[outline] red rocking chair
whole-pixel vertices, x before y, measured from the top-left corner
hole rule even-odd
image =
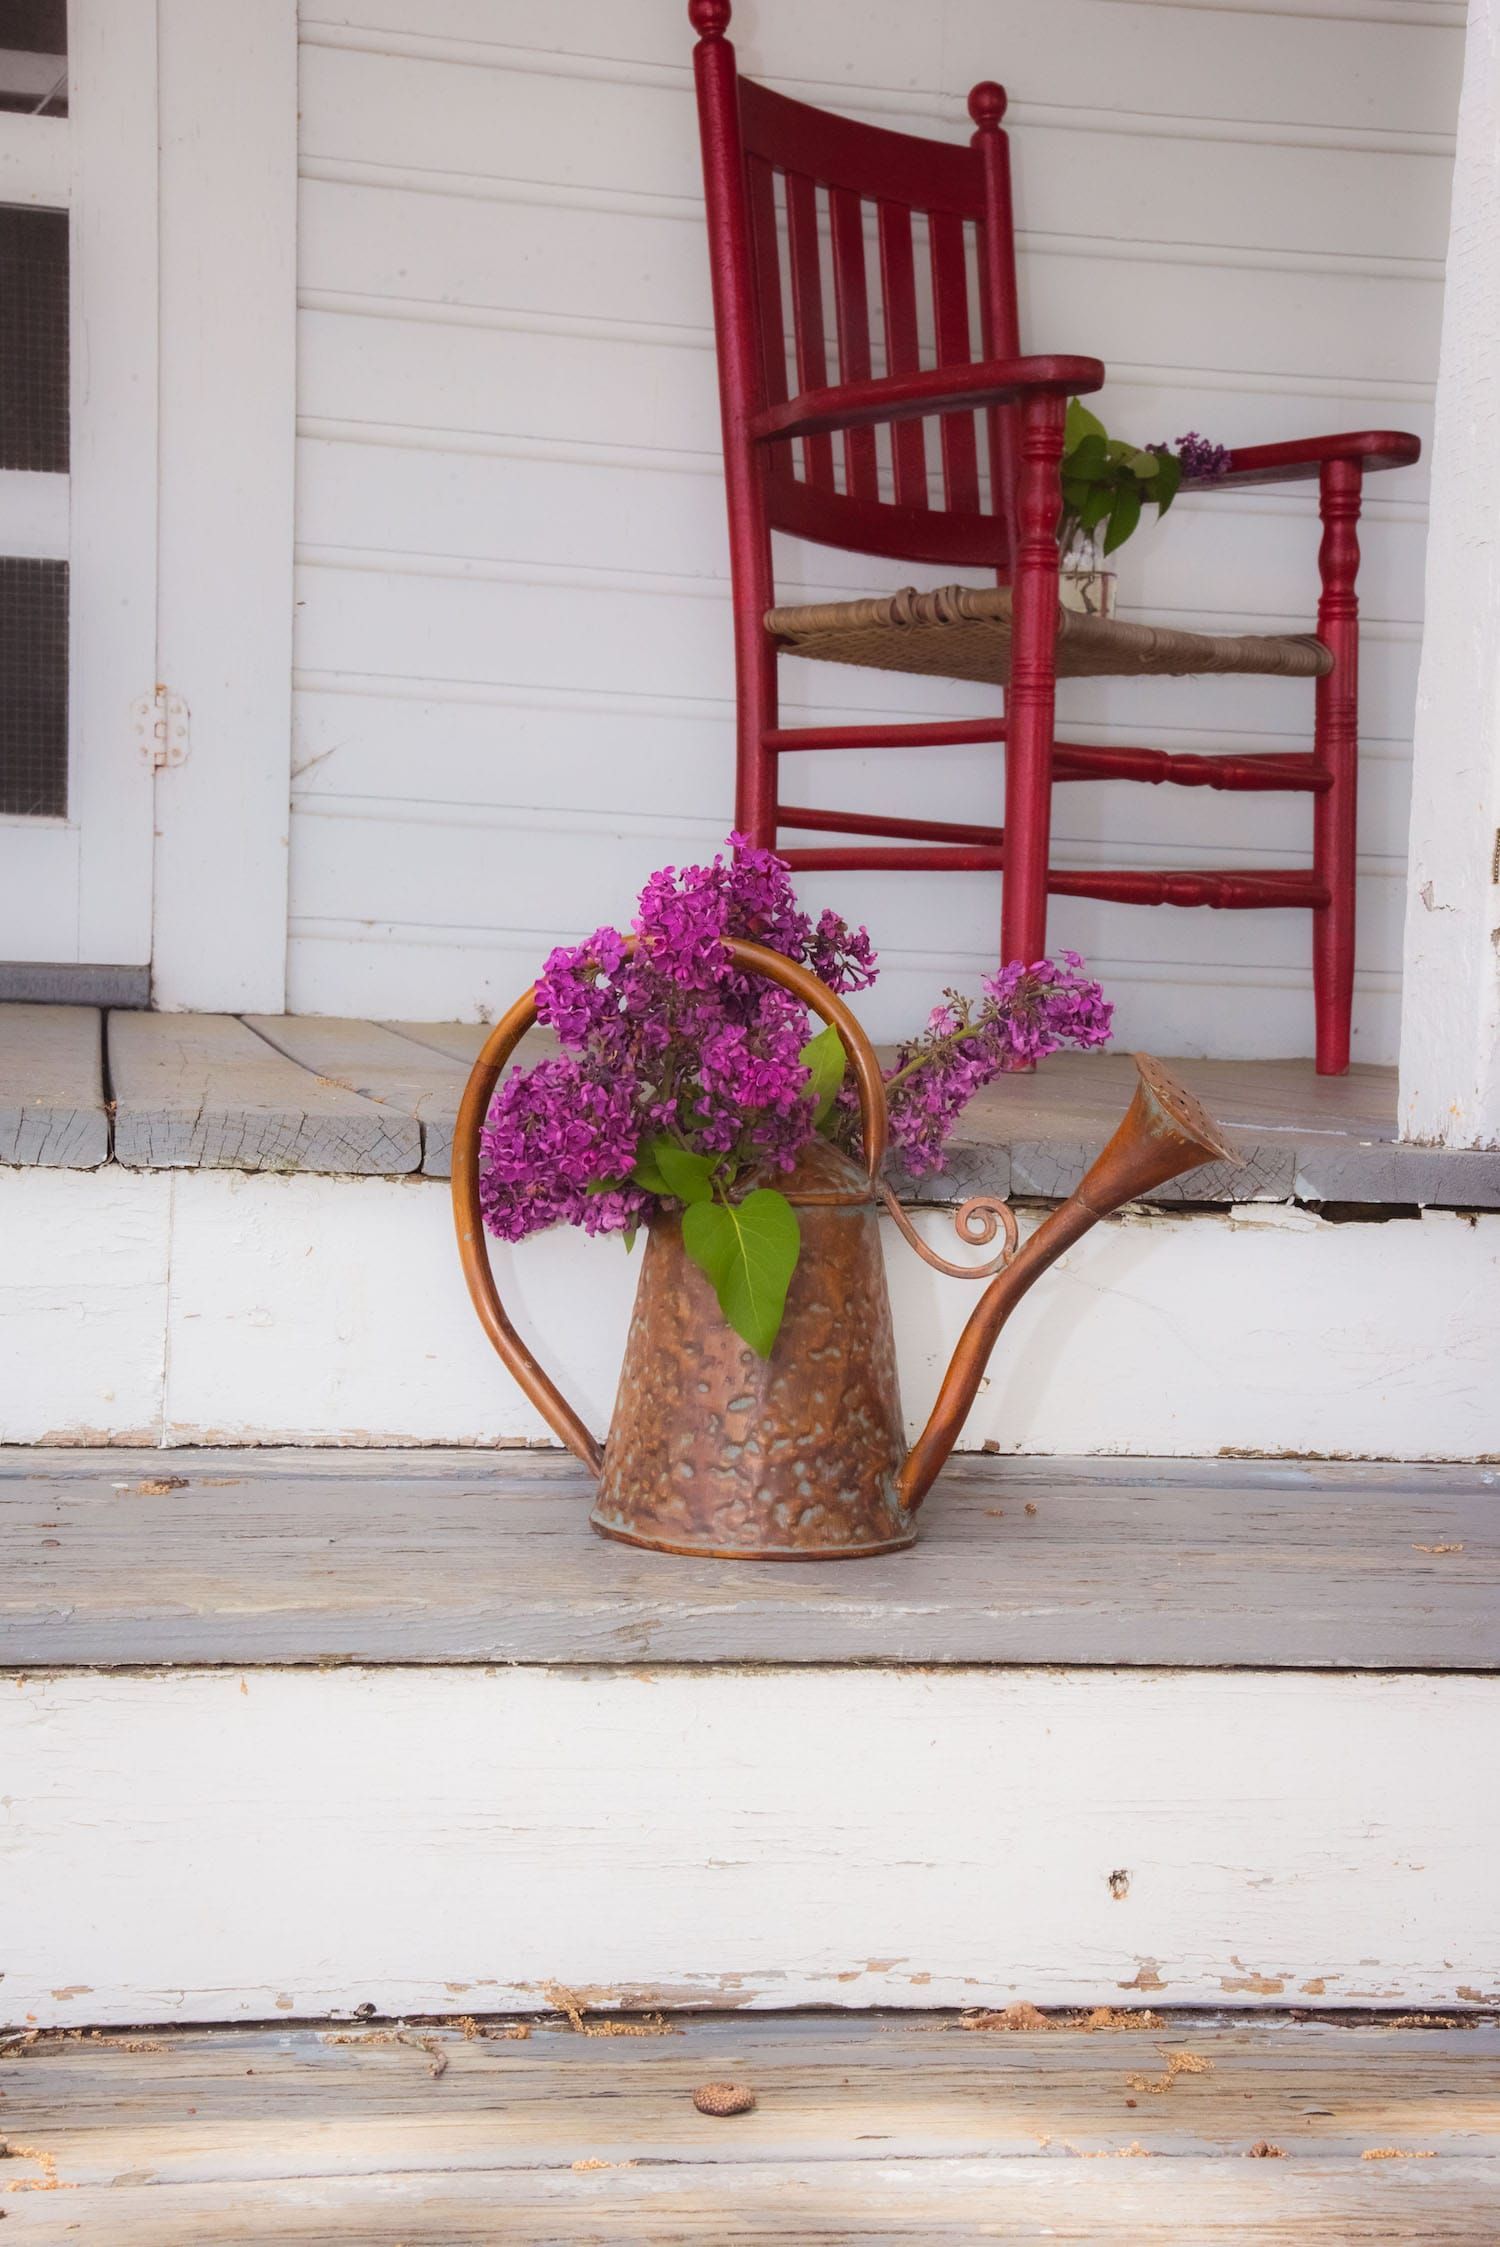
[[[1317,1071],[1337,1075],[1348,1067],[1354,958],[1359,518],[1363,473],[1416,461],[1419,440],[1394,430],[1343,434],[1236,450],[1218,487],[1318,478],[1322,531],[1316,635],[1205,635],[1079,615],[1058,605],[1060,468],[1067,398],[1100,388],[1105,370],[1096,358],[1020,355],[1004,89],[986,81],[969,94],[974,138],[967,147],[860,124],[739,78],[727,32],[731,0],[691,0],[722,401],[738,690],[737,825],[770,848],[784,827],[884,840],[781,852],[797,868],[1003,870],[1001,957],[1032,959],[1045,952],[1048,892],[1128,903],[1246,909],[1304,906],[1312,912]],[[1241,791],[1303,791],[1313,796],[1312,865],[1305,870],[1064,872],[1049,865],[1051,790],[1058,780],[1132,779]],[[1054,733],[1057,677],[1204,672],[1309,677],[1317,682],[1310,754],[1204,755],[1064,743]],[[827,812],[782,801],[777,764],[789,752],[1005,743],[1004,827]],[[1004,688],[1004,718],[935,723],[780,727],[777,670],[783,654],[993,683]],[[775,606],[770,537],[773,529],[848,551],[995,571],[996,585],[793,608]],[[913,217],[926,220],[936,365],[921,365]],[[874,340],[865,247],[866,211],[873,211],[878,249],[880,339]],[[923,422],[936,419],[943,505],[933,505]],[[825,197],[835,335],[827,335],[821,244]],[[970,334],[969,237],[976,251],[980,337]],[[789,281],[790,325],[783,314],[782,239]],[[981,459],[988,456],[990,507],[982,506]],[[880,426],[890,427],[888,464],[876,445]]]

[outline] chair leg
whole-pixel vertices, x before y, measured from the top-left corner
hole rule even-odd
[[[1035,960],[1045,952],[1053,745],[1059,554],[1056,528],[1060,510],[1059,465],[1062,454],[1065,407],[1061,397],[1032,396],[1024,410],[1016,510],[1018,532],[1014,579],[1012,672],[1006,711],[1005,865],[1003,877],[1001,945],[1002,962]]]
[[[1318,618],[1319,636],[1334,654],[1334,670],[1317,683],[1314,743],[1316,759],[1331,774],[1331,785],[1314,799],[1313,868],[1328,890],[1329,902],[1313,911],[1313,972],[1316,1026],[1316,1071],[1322,1075],[1342,1075],[1349,1066],[1355,947],[1358,730],[1358,610],[1355,585],[1360,556],[1357,532],[1363,476],[1358,462],[1336,461],[1324,464],[1320,481],[1320,512],[1324,528],[1319,559],[1322,588]]]

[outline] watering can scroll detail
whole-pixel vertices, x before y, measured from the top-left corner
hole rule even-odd
[[[1019,1247],[1015,1217],[1005,1203],[969,1201],[954,1220],[963,1238],[980,1243],[1005,1232],[999,1256],[972,1271],[931,1255],[879,1180],[888,1140],[885,1095],[878,1057],[847,1005],[807,969],[762,945],[724,938],[736,967],[768,976],[839,1032],[860,1094],[862,1161],[815,1139],[779,1186],[797,1211],[803,1244],[772,1356],[763,1360],[721,1318],[709,1282],[685,1252],[680,1216],[662,1209],[652,1216],[611,1426],[601,1446],[514,1327],[499,1297],[482,1228],[479,1194],[480,1131],[504,1067],[536,1016],[534,991],[522,995],[489,1035],[468,1079],[454,1135],[452,1189],[460,1258],[474,1309],[496,1352],[552,1429],[599,1480],[591,1522],[603,1535],[664,1552],[723,1558],[807,1560],[860,1558],[901,1549],[915,1541],[918,1509],[956,1443],[1003,1325],[1034,1281],[1089,1229],[1123,1204],[1209,1161],[1237,1161],[1201,1104],[1149,1056],[1137,1056],[1138,1086],[1120,1126],[1078,1186]],[[913,1247],[947,1273],[989,1282],[965,1326],[924,1431],[906,1448],[879,1216],[884,1203]]]

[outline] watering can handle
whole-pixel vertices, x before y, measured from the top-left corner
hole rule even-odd
[[[489,1034],[471,1070],[458,1113],[452,1149],[452,1195],[460,1260],[471,1300],[486,1335],[520,1387],[558,1437],[597,1475],[604,1464],[602,1449],[514,1327],[500,1299],[485,1242],[479,1196],[480,1135],[499,1078],[521,1038],[537,1019],[534,986],[517,1000]],[[724,947],[738,968],[761,973],[797,998],[840,1035],[860,1093],[864,1165],[873,1190],[879,1178],[887,1144],[887,1114],[883,1080],[874,1048],[846,1004],[809,970],[763,945],[725,937]],[[627,951],[634,951],[638,938],[625,938]]]

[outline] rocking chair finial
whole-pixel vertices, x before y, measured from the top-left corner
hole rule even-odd
[[[1007,95],[1004,87],[993,81],[981,81],[972,88],[968,97],[968,111],[973,122],[980,131],[998,131],[1007,107]]]
[[[732,14],[731,0],[689,0],[688,15],[693,27],[704,41],[722,38],[727,30]]]

